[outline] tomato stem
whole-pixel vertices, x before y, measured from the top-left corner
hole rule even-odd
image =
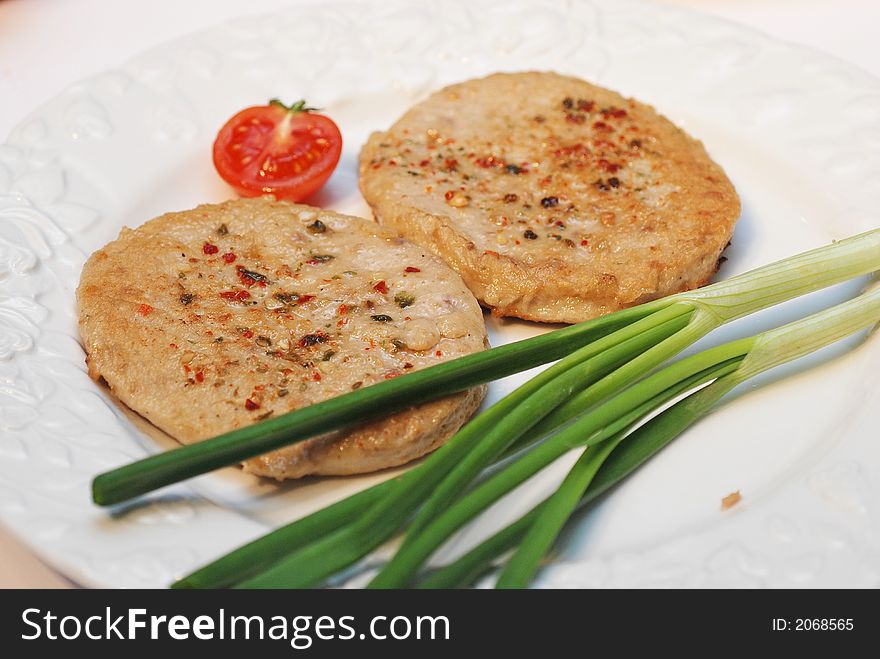
[[[294,114],[302,112],[317,112],[322,110],[319,108],[308,107],[305,100],[302,99],[294,103],[289,106],[284,104],[281,100],[274,98],[269,101],[269,106],[276,106],[282,108],[290,114]]]

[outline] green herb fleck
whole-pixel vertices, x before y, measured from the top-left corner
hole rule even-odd
[[[394,299],[397,305],[401,308],[405,308],[412,305],[415,300],[415,296],[407,292],[400,292],[395,295]]]

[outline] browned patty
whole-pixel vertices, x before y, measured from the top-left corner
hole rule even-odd
[[[720,167],[709,158],[701,144],[646,105],[572,77],[537,72],[495,75],[446,87],[412,108],[387,131],[373,134],[363,148],[360,161],[360,188],[379,222],[438,255],[459,272],[476,297],[496,314],[550,322],[576,322],[704,284],[714,273],[740,213],[738,195]]]
[[[264,199],[237,200],[164,215],[133,230],[124,228],[118,239],[93,254],[84,267],[78,292],[81,333],[92,378],[102,377],[121,401],[182,442],[195,442],[377,382],[483,349],[487,341],[481,310],[459,276],[435,256],[371,222],[318,209]],[[249,472],[280,479],[315,474],[353,474],[398,465],[419,457],[444,442],[474,413],[486,391],[481,387],[410,409],[352,430],[326,434],[245,462]]]

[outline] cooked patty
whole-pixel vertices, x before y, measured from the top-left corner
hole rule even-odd
[[[103,378],[120,400],[183,443],[195,442],[384,380],[483,349],[487,339],[480,307],[459,276],[437,257],[369,221],[314,208],[261,198],[200,206],[192,210],[165,214],[135,229],[124,229],[116,240],[94,253],[84,267],[78,291],[80,329],[92,378]],[[282,479],[314,474],[354,474],[403,464],[441,445],[474,413],[486,391],[481,387],[406,410],[356,428],[320,436],[245,462],[248,472]]]
[[[710,159],[703,146],[650,107],[573,77],[537,72],[493,75],[444,88],[409,110],[387,131],[371,135],[360,157],[360,188],[379,222],[438,255],[458,271],[480,302],[498,315],[550,322],[576,322],[705,284],[714,273],[741,211],[737,194],[721,168]]]

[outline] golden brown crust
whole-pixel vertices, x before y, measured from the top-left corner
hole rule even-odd
[[[239,200],[163,215],[134,230],[123,229],[119,238],[93,254],[84,267],[78,292],[81,331],[91,377],[103,377],[120,400],[183,443],[194,442],[376,382],[485,348],[486,336],[481,311],[459,276],[434,256],[370,222],[317,209],[264,199]],[[280,479],[315,474],[354,474],[402,464],[433,450],[455,432],[475,410],[486,392],[483,386],[348,430],[317,437],[245,462],[246,471]]]
[[[410,110],[386,132],[373,134],[360,154],[361,188],[378,221],[439,255],[458,271],[479,300],[496,314],[549,322],[576,322],[707,283],[731,235],[740,210],[737,194],[720,167],[709,158],[702,145],[649,107],[578,79],[547,73],[497,74],[445,88]]]

